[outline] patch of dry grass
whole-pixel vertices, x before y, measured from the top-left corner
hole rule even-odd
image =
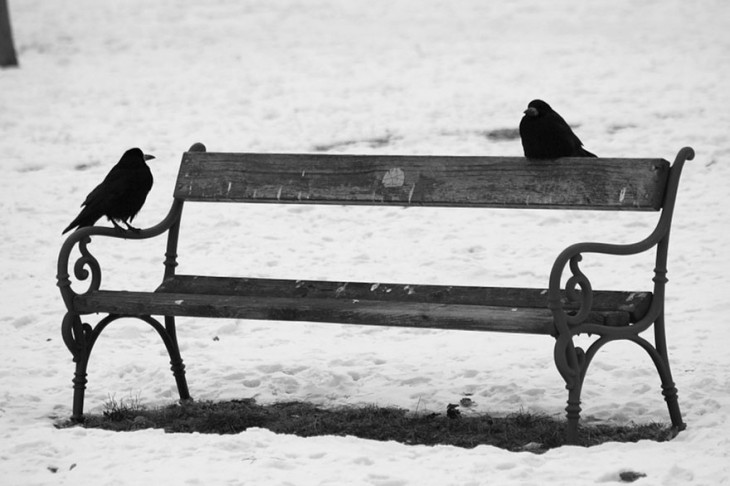
[[[486,444],[513,451],[529,451],[539,453],[565,444],[565,422],[542,415],[520,412],[501,417],[485,415],[461,415],[457,413],[414,413],[398,408],[373,406],[326,409],[304,402],[290,402],[260,405],[251,399],[235,400],[221,402],[193,401],[148,410],[136,398],[124,401],[108,400],[102,415],[87,415],[83,427],[120,431],[159,428],[171,433],[200,433],[235,434],[252,427],[265,428],[277,433],[298,435],[304,437],[323,435],[356,436],[361,438],[384,441],[391,440],[407,444],[446,445],[468,448]],[[612,441],[621,442],[634,442],[641,440],[667,441],[677,434],[669,425],[651,423],[642,425],[593,425],[580,427],[579,445],[590,446]],[[59,426],[64,427],[75,425],[69,422]]]

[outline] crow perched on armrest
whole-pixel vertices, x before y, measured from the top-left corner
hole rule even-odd
[[[126,151],[117,164],[113,167],[105,178],[86,198],[82,204],[83,208],[80,213],[63,232],[64,234],[74,228],[79,228],[93,225],[101,216],[106,216],[117,229],[124,230],[117,222],[125,223],[127,230],[140,231],[129,224],[142,207],[153,184],[153,176],[145,160],[155,159],[153,155],[145,155],[139,148],[133,148]]]

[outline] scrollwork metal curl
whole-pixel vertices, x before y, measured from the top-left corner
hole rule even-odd
[[[89,273],[91,273],[91,280],[87,289],[82,295],[99,289],[101,282],[101,268],[97,259],[92,255],[87,246],[91,241],[91,237],[87,236],[79,240],[78,244],[81,255],[74,264],[74,275],[78,280],[83,281],[89,278]]]
[[[68,237],[62,246],[59,254],[57,268],[57,283],[66,307],[70,311],[75,310],[74,301],[75,296],[88,294],[100,289],[102,273],[100,264],[88,249],[88,245],[91,241],[91,236],[108,237],[122,239],[148,239],[159,235],[179,223],[183,204],[183,200],[175,199],[169,213],[162,222],[150,228],[137,231],[121,231],[116,228],[108,228],[97,226],[79,228]],[[73,276],[80,281],[84,281],[90,278],[89,287],[82,293],[76,293],[72,287],[69,272],[72,251],[78,245],[81,255],[73,265]],[[174,268],[169,261],[165,263],[170,268]],[[168,247],[168,252],[172,251]]]
[[[566,313],[566,323],[574,325],[584,322],[592,308],[593,300],[593,293],[590,281],[580,268],[579,263],[582,259],[582,254],[576,254],[570,258],[569,265],[572,274],[566,282],[565,291],[566,300],[570,303],[579,303],[578,310]]]

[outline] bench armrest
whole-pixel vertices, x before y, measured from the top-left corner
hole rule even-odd
[[[80,295],[99,290],[102,276],[101,268],[96,258],[92,255],[87,246],[91,241],[91,236],[102,236],[125,239],[147,239],[155,237],[169,230],[174,226],[179,223],[183,204],[182,200],[175,199],[171,208],[166,217],[158,224],[148,228],[135,231],[96,226],[78,228],[66,239],[59,253],[57,269],[57,283],[67,309],[71,310],[73,306],[73,299],[76,295]],[[70,253],[77,244],[81,255],[73,265],[73,276],[81,282],[91,277],[88,288],[83,293],[78,293],[73,290],[69,272]]]
[[[549,280],[548,295],[548,304],[555,317],[556,330],[558,334],[569,333],[569,328],[583,323],[592,310],[593,296],[593,289],[590,280],[581,270],[579,265],[584,255],[589,253],[613,255],[632,255],[641,253],[651,249],[668,236],[668,228],[663,228],[660,222],[654,232],[644,240],[631,244],[613,244],[593,242],[584,242],[571,245],[561,252],[554,262]],[[578,311],[565,312],[564,308],[563,297],[570,302],[580,305]],[[566,281],[563,295],[561,282],[566,269],[571,273]],[[587,329],[583,332],[592,332]]]
[[[593,242],[583,242],[569,246],[556,258],[550,275],[548,293],[549,307],[553,312],[557,334],[567,334],[578,332],[570,329],[583,323],[591,310],[593,297],[590,281],[580,270],[579,264],[584,254],[591,253],[614,255],[631,255],[638,254],[657,247],[654,281],[654,296],[650,309],[645,317],[632,326],[634,332],[640,332],[651,324],[663,309],[664,291],[669,236],[680,176],[685,162],[694,158],[694,150],[689,147],[683,147],[677,154],[671,168],[665,191],[661,215],[652,233],[644,239],[632,244],[613,244]],[[572,274],[566,282],[565,291],[568,300],[579,304],[579,310],[574,313],[566,313],[561,302],[561,284],[563,273],[567,266]],[[590,325],[586,324],[580,327],[580,332],[595,332],[599,330]]]

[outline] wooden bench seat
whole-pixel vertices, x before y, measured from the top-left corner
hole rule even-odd
[[[62,336],[75,361],[73,419],[82,420],[88,360],[96,340],[108,324],[122,317],[135,317],[153,326],[167,347],[181,400],[190,398],[177,339],[177,318],[225,318],[327,323],[519,333],[550,336],[554,341],[552,358],[568,389],[566,437],[570,443],[577,439],[582,385],[592,359],[606,343],[622,340],[637,344],[648,353],[658,373],[673,426],[684,428],[669,364],[664,327],[664,307],[669,233],[683,163],[693,158],[692,148],[681,149],[672,165],[664,159],[571,158],[539,161],[515,157],[484,157],[300,154],[209,153],[199,143],[183,154],[169,214],[160,224],[137,232],[90,226],[73,232],[60,249],[57,280],[67,311],[62,322]],[[533,270],[545,274],[545,288],[479,287],[378,282],[339,282],[177,274],[178,243],[183,206],[190,203],[305,204],[562,210],[651,211],[660,213],[655,228],[646,235],[636,235],[635,243],[576,242],[559,253],[550,268]],[[101,265],[88,249],[92,236],[137,240],[151,238],[167,235],[163,280],[154,291],[102,289]],[[655,251],[655,267],[646,275],[647,289],[595,290],[580,266],[581,260],[594,254],[621,256],[651,251]],[[71,250],[76,248],[81,255],[72,267],[76,280],[89,280],[86,291],[75,292],[69,275]],[[595,337],[585,351],[573,342],[581,334]],[[95,326],[83,322],[82,315],[105,314]],[[528,238],[539,236],[533,228],[516,228]],[[653,344],[642,335],[651,329],[654,335]],[[255,228],[244,236],[255,238]]]
[[[314,281],[302,281],[177,275],[164,281],[155,292],[99,291],[76,297],[76,308],[80,313],[97,312],[125,315],[159,315],[340,323],[371,325],[546,334],[555,334],[553,317],[547,306],[547,289],[443,286]],[[651,302],[651,292],[631,292],[606,291],[594,293],[594,306],[586,322],[609,326],[624,326],[637,322],[646,314]],[[566,301],[566,309],[577,310],[578,306]]]

